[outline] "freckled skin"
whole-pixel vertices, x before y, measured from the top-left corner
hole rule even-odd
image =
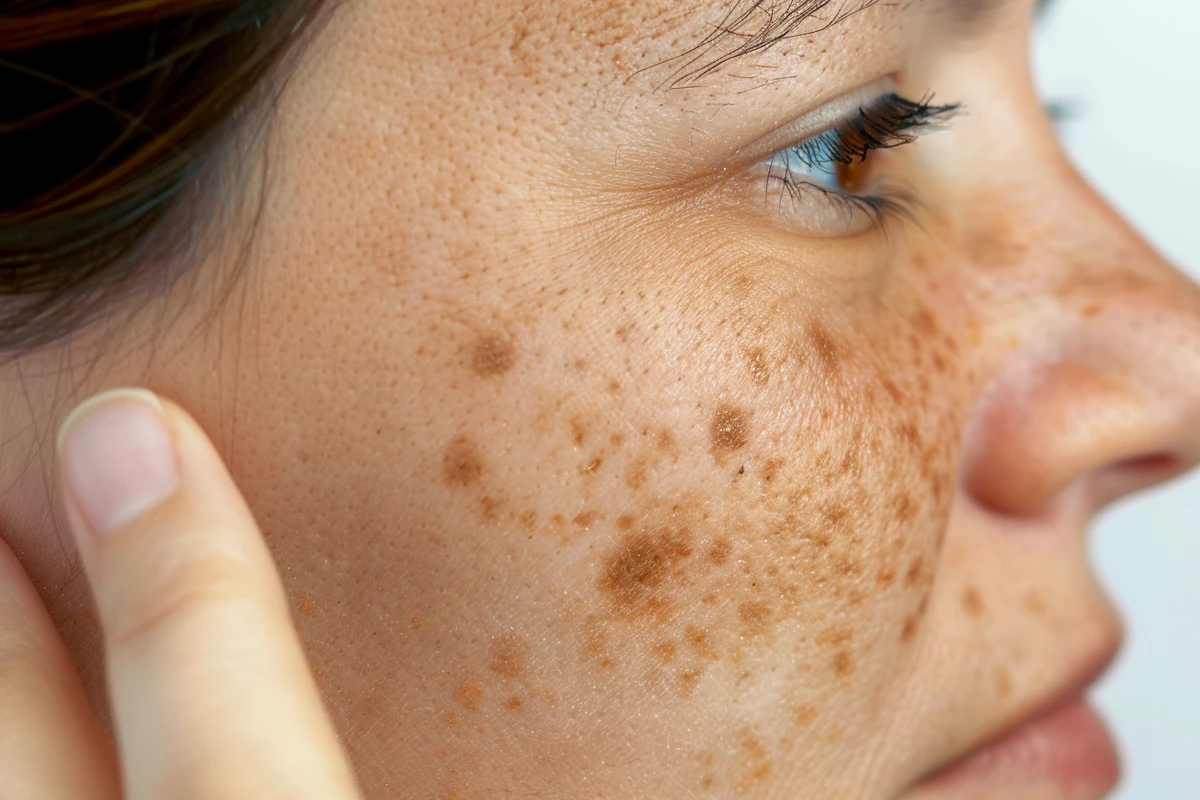
[[[1086,191],[1052,144],[1035,96],[1021,82],[1020,49],[997,38],[976,49],[945,42],[921,4],[881,3],[754,63],[734,62],[701,86],[667,90],[672,56],[706,37],[722,18],[674,3],[363,2],[343,7],[282,98],[272,129],[281,155],[252,247],[204,264],[197,281],[129,323],[93,373],[61,376],[93,343],[87,336],[5,375],[43,407],[57,386],[145,385],[185,405],[213,436],[264,530],[324,697],[368,797],[505,796],[654,798],[746,796],[897,800],[908,785],[1042,701],[1049,682],[1092,653],[1110,627],[1073,540],[1055,531],[1013,536],[1056,491],[1113,460],[1167,451],[1188,432],[1161,421],[1163,406],[1197,419],[1192,387],[1200,385],[1196,295]],[[749,142],[810,103],[911,66],[938,95],[971,108],[950,133],[885,155],[920,195],[922,227],[819,239],[752,188],[693,179],[730,142]],[[46,595],[97,708],[105,690],[100,638],[81,583],[36,502],[55,480],[25,454],[52,451],[53,419],[30,419],[15,388],[4,408],[12,541]],[[209,302],[244,251],[248,277],[226,306]],[[997,30],[1022,31],[1033,4],[1020,2]],[[1003,141],[1035,137],[1018,162]],[[1087,361],[1068,369],[1046,353]]]
[[[721,404],[714,413],[709,429],[712,454],[719,459],[745,447],[749,443],[750,419],[748,413],[741,409],[727,404]]]
[[[504,374],[512,367],[515,360],[515,351],[513,345],[498,335],[487,335],[478,340],[474,346],[471,358],[471,366],[475,373],[481,376],[498,376]]]

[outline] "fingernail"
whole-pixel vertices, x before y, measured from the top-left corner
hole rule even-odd
[[[161,403],[154,393],[141,389],[122,388],[103,392],[84,401],[67,416],[59,431],[57,444],[67,483],[76,502],[93,531],[99,534],[109,533],[156,505],[173,492],[178,483],[179,475],[173,444],[163,420]]]

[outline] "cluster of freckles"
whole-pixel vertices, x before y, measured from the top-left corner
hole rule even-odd
[[[614,423],[603,411],[562,408],[556,418],[562,440],[569,443],[585,508],[559,514],[513,500],[493,474],[501,471],[483,442],[465,432],[453,438],[442,453],[442,483],[475,510],[481,524],[553,540],[584,554],[591,589],[574,639],[577,658],[602,682],[639,678],[651,697],[687,699],[709,692],[736,692],[784,660],[795,673],[784,711],[799,732],[809,727],[858,680],[870,686],[881,664],[890,666],[916,643],[929,596],[951,497],[961,418],[955,409],[953,384],[961,380],[959,343],[914,296],[908,310],[877,330],[849,333],[811,319],[785,338],[749,329],[737,351],[744,391],[712,397],[696,430],[681,430],[651,418],[636,426]],[[518,633],[495,636],[486,659],[491,678],[476,676],[456,687],[443,717],[450,727],[490,706],[524,714],[539,697],[525,679],[530,646]],[[770,775],[772,750],[789,743],[765,740],[749,725],[737,735],[738,765],[715,767],[709,751],[700,788],[748,788]],[[463,348],[463,363],[482,381],[503,381],[523,358],[512,335],[489,330]],[[810,399],[805,412],[784,420],[773,403],[790,391]],[[712,483],[666,490],[671,473],[696,475],[698,462]],[[635,323],[612,331],[622,347],[642,347]],[[598,389],[618,404],[624,391],[618,380],[603,376]]]

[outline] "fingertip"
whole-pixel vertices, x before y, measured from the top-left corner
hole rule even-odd
[[[171,495],[179,484],[179,464],[174,442],[165,418],[163,405],[155,394],[144,389],[120,388],[99,393],[80,404],[67,416],[59,430],[57,445],[63,469],[63,477],[90,533],[103,536],[121,528]]]

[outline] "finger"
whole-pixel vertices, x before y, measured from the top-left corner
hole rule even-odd
[[[0,539],[0,797],[39,800],[78,798],[82,800],[116,800],[120,795],[117,763],[113,746],[93,714],[68,653],[36,591],[8,546]]]
[[[292,624],[278,575],[252,516],[206,435],[182,409],[144,390],[104,392],[81,405],[64,422],[59,439],[66,505],[93,590],[105,635],[111,697],[126,791],[128,798],[316,798],[332,800],[357,796],[350,769],[321,703]]]

